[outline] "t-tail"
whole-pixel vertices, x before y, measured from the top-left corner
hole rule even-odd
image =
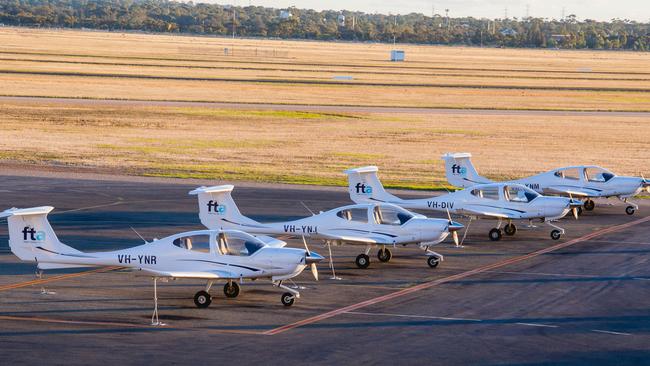
[[[375,166],[369,166],[346,170],[345,172],[348,176],[348,187],[350,197],[353,202],[358,203],[386,202],[389,203],[398,204],[403,200],[387,192],[384,188],[378,177],[378,168]]]
[[[260,223],[241,214],[231,195],[232,190],[234,189],[234,185],[221,185],[223,186],[204,187],[200,187],[189,192],[189,195],[198,195],[199,211],[199,215],[201,223],[210,230],[231,229],[248,230],[254,232],[256,228],[264,227]]]
[[[448,153],[442,156],[442,157],[445,162],[445,172],[448,183],[456,187],[466,188],[478,184],[494,183],[492,181],[479,175],[471,162],[471,153]]]
[[[61,264],[55,262],[66,262],[66,258],[83,256],[83,253],[60,242],[49,222],[47,216],[54,208],[50,206],[38,207],[21,209],[15,208],[10,209],[0,212],[0,218],[7,218],[9,233],[9,245],[13,254],[23,261],[37,262],[40,269],[51,269],[85,267],[85,265],[67,264]]]

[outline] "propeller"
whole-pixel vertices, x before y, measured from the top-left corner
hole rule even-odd
[[[457,230],[454,230],[450,233],[452,233],[453,240],[456,246],[459,246],[459,240]],[[446,208],[446,210],[448,217],[448,229],[453,225],[453,221],[452,221],[450,213],[448,208]]]
[[[643,178],[643,182],[642,184],[645,188],[645,189],[649,194],[650,192],[650,181],[645,178],[643,174],[641,174],[642,180]]]
[[[311,262],[310,266],[312,274],[314,277],[317,282],[318,280],[318,272],[316,264],[316,262],[312,261]],[[302,236],[302,238],[305,248],[307,257],[305,259],[313,257],[309,249],[304,236]],[[307,259],[306,262],[307,264]]]

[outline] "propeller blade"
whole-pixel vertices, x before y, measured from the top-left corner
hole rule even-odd
[[[311,271],[316,281],[318,281],[318,272],[317,268],[316,263],[311,263]]]
[[[456,231],[455,230],[452,234],[453,239],[456,246],[459,246],[459,241],[458,232]]]
[[[449,209],[447,207],[446,210],[448,217],[449,223],[453,222],[452,221]]]
[[[304,234],[302,237],[303,242],[307,255],[308,256],[312,255],[311,254],[305,239]]]
[[[573,216],[574,216],[577,221],[579,216],[578,213],[578,209],[575,207],[572,208]]]

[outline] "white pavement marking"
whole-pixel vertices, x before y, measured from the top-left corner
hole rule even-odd
[[[404,314],[384,313],[380,313],[358,312],[351,311],[349,312],[345,312],[345,314],[363,315],[376,316],[401,317],[410,318],[435,319],[442,320],[452,320],[467,321],[479,322],[483,321],[479,319],[466,318],[448,317],[434,316],[414,315]]]
[[[517,322],[519,323],[515,323],[515,324],[527,326],[540,327],[557,328],[560,326],[554,325],[543,324],[535,323],[525,323]]]
[[[603,330],[593,329],[590,331],[595,332],[607,334],[618,335],[626,335],[628,336],[633,334],[628,333],[618,332]]]

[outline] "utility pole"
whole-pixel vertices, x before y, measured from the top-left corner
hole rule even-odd
[[[526,18],[529,18],[530,17],[529,12],[530,8],[530,4],[526,4]]]
[[[445,10],[446,16],[447,28],[450,29],[450,23],[449,14],[449,10],[447,7]]]
[[[235,8],[233,5],[233,18],[232,33],[232,37],[234,40],[236,33],[236,15]]]
[[[508,19],[508,9],[509,8],[505,7],[504,12],[504,19]]]
[[[563,7],[562,10],[562,19],[564,22],[565,18],[565,7]]]

